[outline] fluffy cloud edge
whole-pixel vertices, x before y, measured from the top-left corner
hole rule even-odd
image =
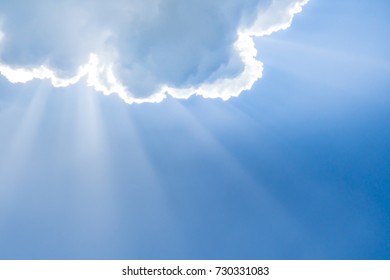
[[[275,32],[288,29],[291,26],[294,16],[302,11],[303,6],[307,4],[310,0],[298,0],[287,3],[287,8],[280,10],[281,6],[286,5],[287,0],[276,0],[262,13],[258,15],[254,23],[250,28],[237,30],[237,40],[234,45],[234,49],[238,54],[244,66],[244,70],[237,76],[232,78],[221,78],[211,83],[203,83],[196,87],[178,88],[163,85],[151,95],[144,97],[136,97],[118,80],[113,71],[113,63],[109,62],[103,62],[97,54],[91,53],[87,64],[80,66],[77,75],[69,78],[62,78],[57,75],[54,70],[50,69],[43,65],[35,68],[14,68],[8,65],[0,63],[0,74],[6,78],[10,83],[26,83],[35,79],[42,80],[49,80],[53,87],[66,87],[77,83],[86,77],[87,85],[97,91],[107,95],[116,94],[125,102],[129,104],[138,103],[159,103],[169,96],[179,99],[187,99],[194,95],[206,98],[219,98],[225,101],[233,97],[239,96],[243,91],[251,89],[254,83],[262,77],[263,69],[263,63],[256,58],[257,52],[254,41],[254,37],[268,36]],[[4,35],[0,30],[0,44]]]

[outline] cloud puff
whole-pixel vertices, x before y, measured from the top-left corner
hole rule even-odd
[[[12,83],[24,83],[34,79],[48,79],[56,87],[64,87],[86,79],[88,85],[105,94],[118,94],[126,103],[160,102],[168,95],[178,98],[187,98],[195,94],[208,98],[221,98],[225,100],[251,88],[255,81],[262,76],[263,64],[255,58],[257,53],[252,37],[269,35],[274,32],[288,28],[295,14],[299,12],[309,0],[202,0],[192,1],[170,0],[117,0],[113,1],[93,0],[78,1],[74,0],[52,0],[29,1],[14,0],[0,2],[0,73]]]

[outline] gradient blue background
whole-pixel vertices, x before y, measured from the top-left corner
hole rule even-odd
[[[195,97],[183,102],[170,98],[160,104],[126,105],[119,98],[102,96],[81,84],[64,89],[53,89],[48,83],[35,81],[25,85],[13,85],[0,77],[0,259],[390,259],[390,116],[390,4],[386,1],[320,1],[312,0],[296,18],[291,28],[268,37],[256,39],[260,58],[265,64],[264,76],[252,90],[226,102]]]

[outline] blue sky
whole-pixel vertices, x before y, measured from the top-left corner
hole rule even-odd
[[[257,57],[264,65],[262,76],[249,90],[227,100],[193,96],[186,100],[170,95],[160,103],[127,104],[117,95],[104,96],[82,81],[66,87],[54,88],[48,80],[12,84],[4,77],[0,77],[0,259],[390,259],[390,96],[389,5],[386,1],[333,1],[311,0],[294,19],[290,28],[264,37],[252,37],[258,51]],[[234,32],[239,24],[246,27],[253,16],[248,11],[255,0],[240,10],[236,1],[231,0],[231,11],[238,11],[222,18],[206,44],[201,44],[208,36],[189,36],[189,42],[195,43],[197,58],[203,63],[201,68],[192,60],[169,63],[170,67],[153,64],[141,64],[137,70],[126,68],[130,62],[136,64],[148,57],[160,58],[175,54],[161,38],[153,39],[153,27],[131,48],[136,54],[150,39],[159,51],[134,57],[126,54],[127,35],[115,41],[125,62],[115,64],[122,81],[142,100],[163,82],[175,87],[195,87],[214,82],[220,77],[231,77],[242,71],[243,66],[233,47]],[[34,47],[25,49],[18,38],[0,48],[2,61],[15,67],[37,65],[42,61],[62,73],[73,73],[76,66],[84,63],[84,49],[79,53],[44,42],[35,41],[35,34],[29,43]],[[89,35],[95,40],[102,22],[113,28],[122,24],[108,20],[97,12],[99,20]],[[167,1],[162,10],[178,12],[194,8],[174,6],[175,1]],[[133,84],[129,76],[138,74],[138,69],[147,83]],[[208,7],[205,19],[213,18],[212,12],[220,10],[216,7]],[[191,29],[194,33],[202,31],[206,20]],[[3,29],[20,27],[15,19],[10,25],[3,24]],[[220,28],[226,31],[226,36],[213,37]],[[12,4],[1,4],[13,16]],[[170,36],[170,21],[163,21]],[[258,7],[263,10],[269,3],[265,1]],[[45,50],[56,49],[46,58]],[[86,53],[91,46],[87,43],[83,45]],[[44,24],[52,18],[41,17]],[[294,1],[283,0],[281,6]],[[197,75],[191,75],[191,70],[197,69]],[[70,32],[65,39],[74,38]]]

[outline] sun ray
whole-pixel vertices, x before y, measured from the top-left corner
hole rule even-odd
[[[371,79],[374,78],[368,75],[372,72],[381,73],[390,73],[390,64],[379,55],[375,53],[368,54],[367,52],[358,48],[352,48],[330,45],[317,45],[312,43],[308,44],[306,42],[286,40],[279,38],[267,37],[256,38],[256,44],[261,51],[258,56],[264,63],[266,68],[268,67],[282,71],[302,80],[309,82],[314,82],[333,89],[337,89],[341,87],[347,88],[351,86],[350,83],[345,83],[346,77],[358,80],[365,79]]]
[[[116,210],[112,192],[110,186],[112,181],[111,166],[110,149],[107,143],[106,135],[106,131],[99,106],[96,97],[96,93],[91,90],[85,89],[76,96],[78,100],[77,107],[73,108],[75,126],[72,134],[73,138],[70,143],[72,152],[70,159],[72,177],[74,185],[69,186],[73,191],[74,207],[73,211],[76,211],[81,226],[79,230],[86,234],[88,232],[95,232],[94,238],[88,240],[91,242],[98,242],[98,240],[109,238],[112,228],[115,228],[116,220]],[[68,128],[72,132],[71,126],[65,129],[65,132]]]
[[[235,178],[240,178],[240,184],[234,187],[240,192],[244,192],[249,197],[255,198],[259,201],[257,206],[261,208],[263,212],[272,213],[276,219],[283,222],[283,226],[289,229],[292,235],[303,237],[306,234],[304,229],[297,218],[292,215],[288,208],[271,193],[258,179],[254,179],[250,173],[245,168],[225,147],[195,115],[185,106],[180,101],[174,100],[177,108],[176,108],[175,112],[180,115],[180,119],[186,122],[186,123],[193,135],[195,141],[204,143],[208,150],[212,153],[211,157],[217,157],[219,163],[223,163],[226,174],[234,174]],[[217,108],[213,108],[213,110],[217,110]]]
[[[43,83],[39,83],[38,87],[34,90],[33,96],[27,107],[15,133],[7,150],[0,158],[0,204],[3,211],[6,208],[17,207],[12,203],[18,192],[18,184],[23,177],[25,166],[33,149],[35,138],[43,116],[49,92],[46,85]],[[0,210],[0,213],[7,213],[5,212]]]
[[[117,148],[116,152],[121,154],[121,156],[117,156],[115,164],[116,172],[121,180],[118,184],[117,188],[121,191],[122,195],[127,198],[126,208],[121,214],[124,224],[130,223],[138,229],[130,228],[126,237],[125,243],[132,243],[133,257],[140,257],[145,256],[145,252],[139,246],[137,240],[147,238],[146,235],[154,235],[149,241],[154,242],[164,235],[169,235],[169,240],[175,240],[176,244],[182,243],[180,229],[171,208],[166,191],[163,186],[149,153],[148,148],[145,143],[144,135],[139,126],[143,125],[141,121],[132,109],[123,104],[116,104],[114,109],[110,107],[111,115],[115,124],[120,122],[121,126],[116,127],[111,131],[115,136]],[[173,250],[174,244],[165,244]],[[185,249],[182,245],[180,254],[184,253]],[[150,254],[162,254],[158,251]],[[149,259],[151,255],[146,255]],[[126,181],[122,181],[125,177]]]

